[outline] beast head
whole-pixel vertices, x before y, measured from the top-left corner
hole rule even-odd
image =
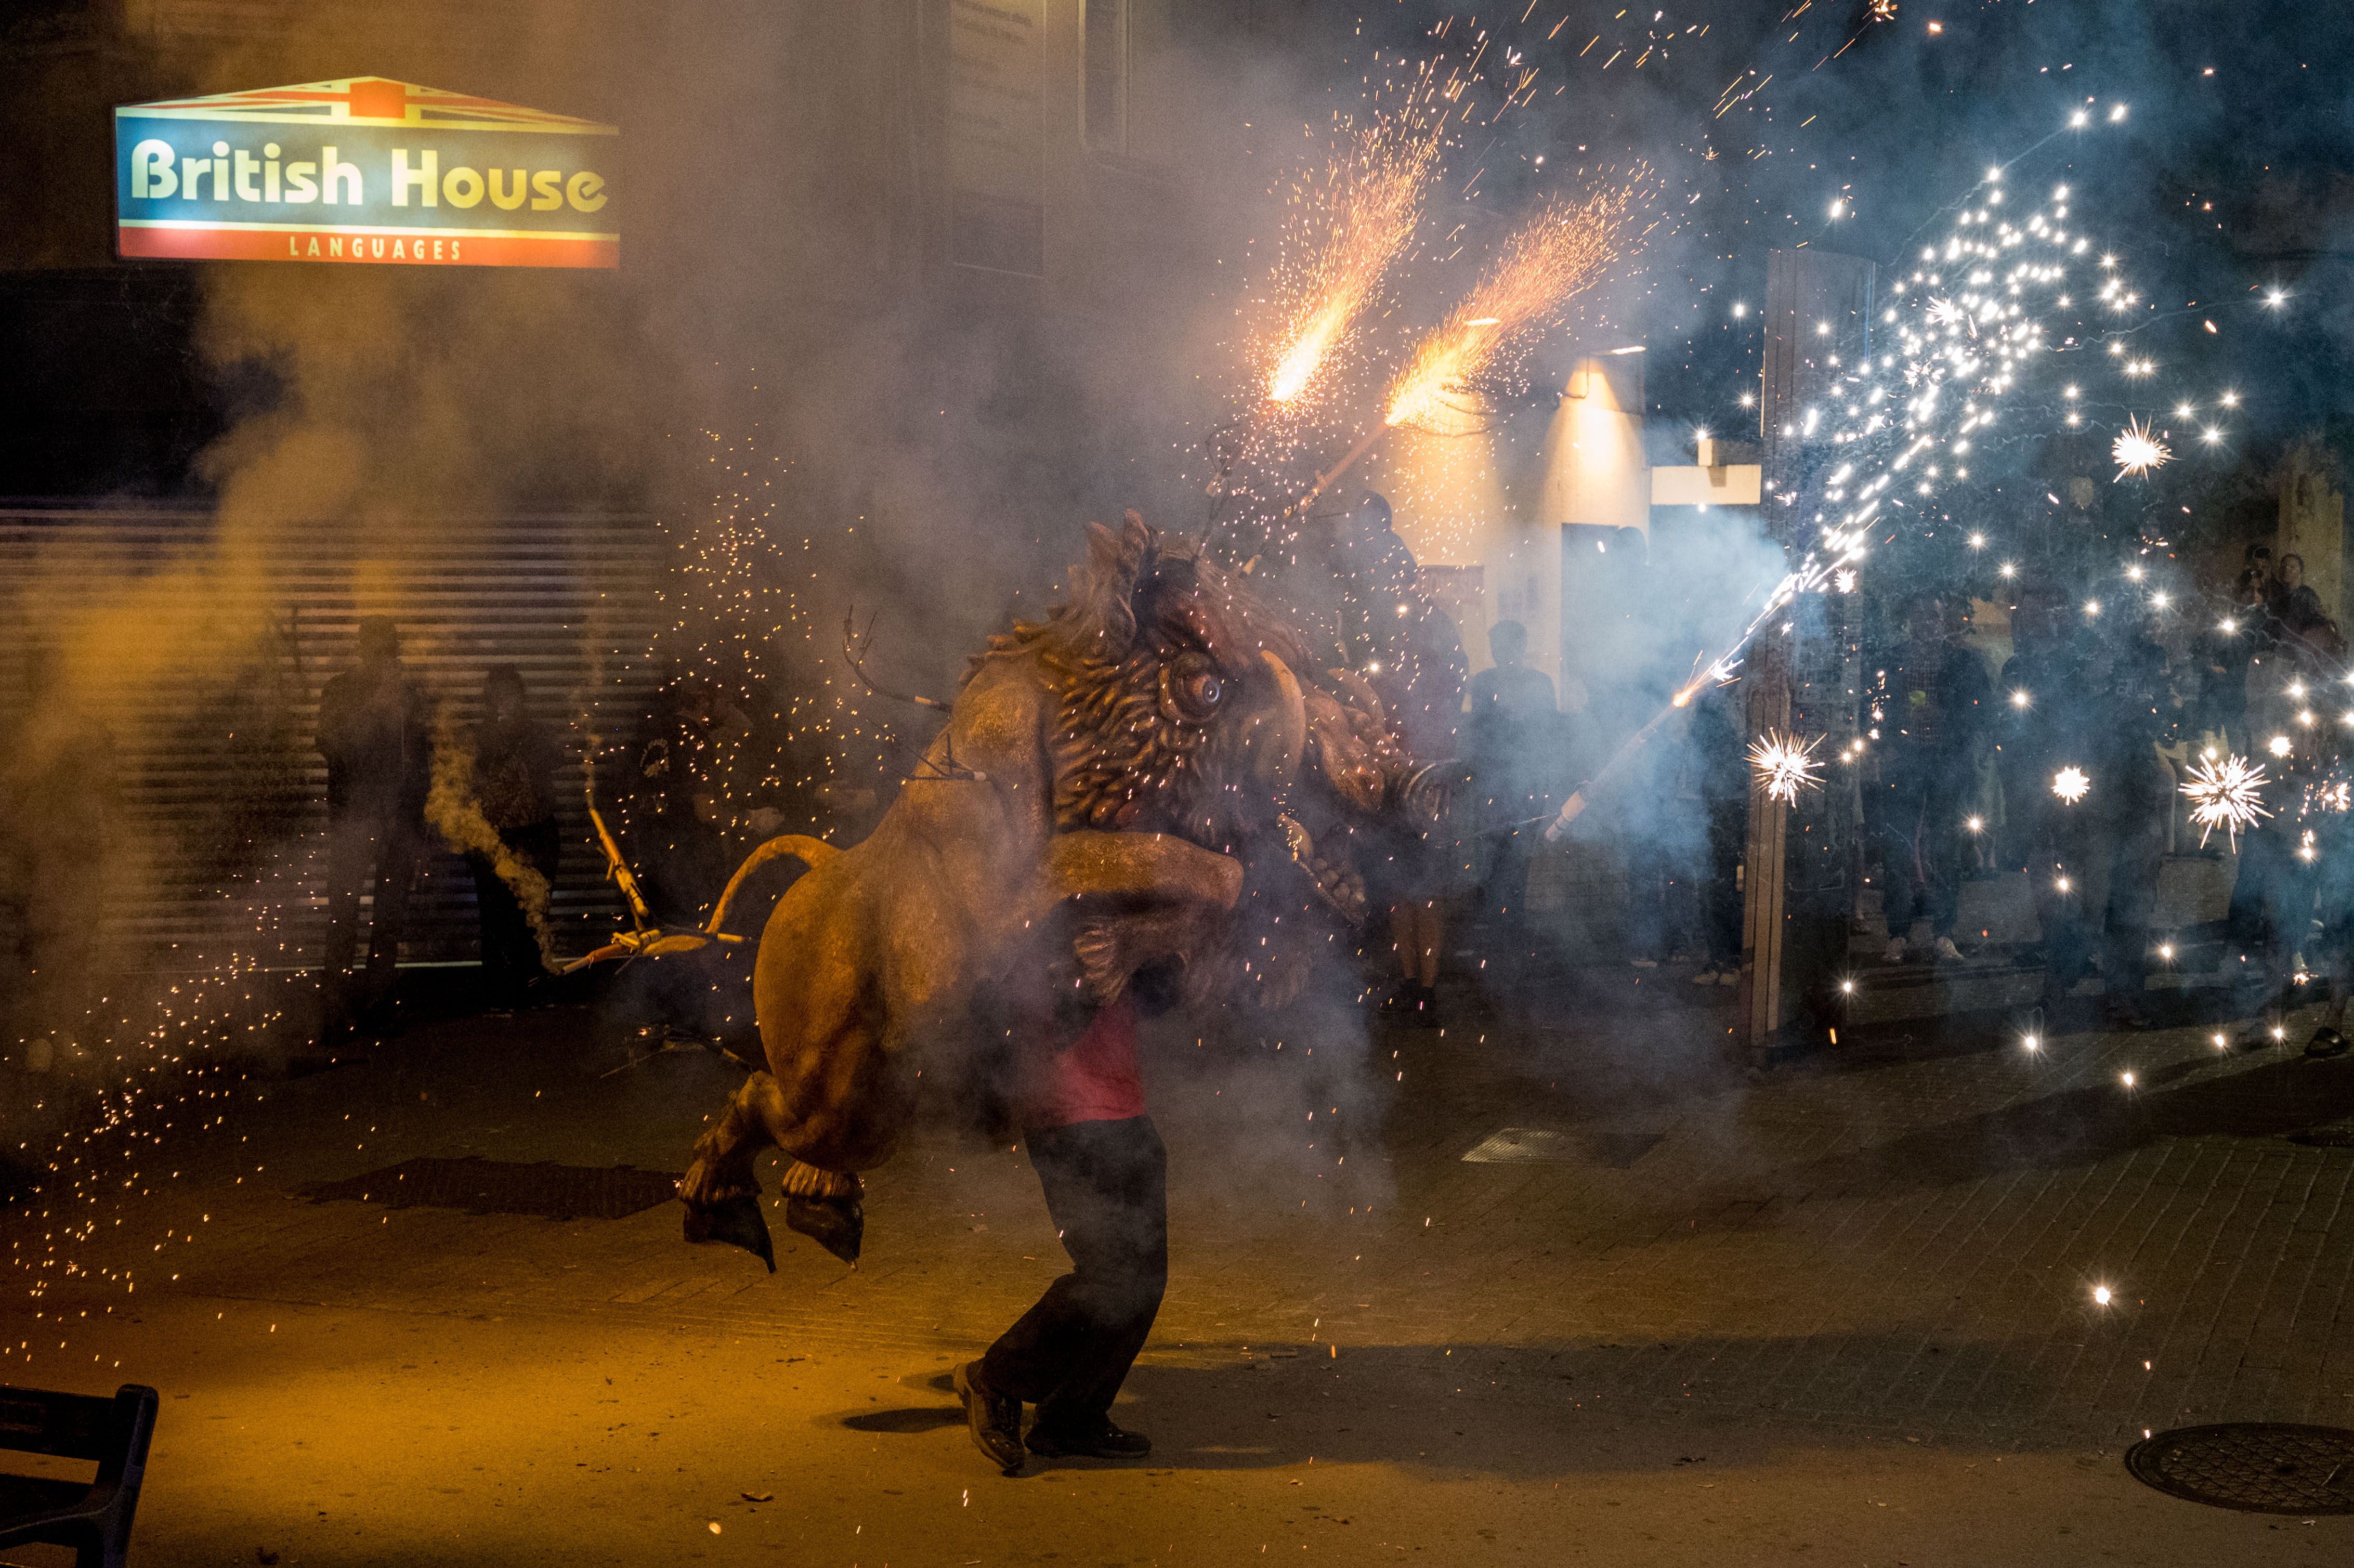
[[[1275,858],[1304,868],[1316,895],[1352,921],[1365,914],[1364,889],[1344,847],[1353,832],[1385,819],[1428,822],[1441,803],[1430,774],[1405,754],[1369,685],[1347,672],[1321,670],[1295,628],[1189,542],[1160,535],[1131,512],[1118,530],[1088,524],[1088,556],[1076,572],[1071,597],[1044,620],[993,640],[985,658],[1034,655],[1057,706],[1050,759],[1056,828],[1171,832],[1260,867]]]

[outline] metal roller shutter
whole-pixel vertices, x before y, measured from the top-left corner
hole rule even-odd
[[[558,809],[567,841],[550,906],[561,948],[585,951],[620,913],[586,823],[580,759],[588,736],[625,738],[651,701],[663,539],[648,516],[589,514],[423,519],[383,535],[326,522],[273,531],[267,558],[241,570],[221,570],[212,516],[197,510],[0,508],[0,662],[12,689],[0,702],[11,726],[22,718],[43,655],[62,661],[84,722],[110,739],[115,809],[107,813],[101,950],[111,968],[295,967],[315,954],[323,926],[324,764],[312,746],[320,686],[349,663],[358,618],[388,613],[402,626],[404,663],[459,726],[472,722],[485,669],[513,662],[526,678],[530,707],[566,744]],[[471,959],[475,950],[472,885],[462,861],[438,844],[420,870],[404,959]]]

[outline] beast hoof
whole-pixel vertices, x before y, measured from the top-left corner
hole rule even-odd
[[[772,1274],[776,1269],[771,1235],[756,1194],[743,1194],[709,1205],[687,1204],[684,1225],[684,1240],[695,1244],[719,1242],[739,1246],[759,1257]]]
[[[822,1199],[788,1194],[786,1201],[786,1222],[790,1228],[812,1238],[843,1262],[855,1264],[860,1255],[863,1237],[863,1205],[857,1198]]]

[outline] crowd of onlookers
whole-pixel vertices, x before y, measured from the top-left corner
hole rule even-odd
[[[2235,858],[2225,959],[2278,1017],[2281,999],[2348,940],[2339,879],[2354,879],[2354,849],[2337,851],[2349,801],[2341,755],[2354,745],[2354,695],[2343,688],[2345,641],[2295,556],[2252,546],[2236,577],[2197,607],[2179,604],[2131,574],[2108,599],[2031,581],[1997,604],[1919,590],[1863,619],[1859,747],[1835,766],[1857,770],[1859,932],[1876,897],[1885,963],[1983,957],[1960,924],[1966,882],[2024,873],[2035,916],[2032,942],[2005,945],[2007,961],[2043,970],[2046,1001],[2056,1004],[2097,977],[2106,1019],[2122,1027],[2147,1023],[2150,972],[2178,960],[2179,912],[2160,908],[2159,876],[2168,855]],[[1637,969],[1684,959],[1698,985],[1736,983],[1741,962],[1742,867],[1753,789],[1737,681],[1702,694],[1604,802],[1602,839],[1625,890],[1611,920]],[[1529,871],[1543,826],[1564,794],[1593,773],[1615,736],[1587,718],[1557,711],[1551,682],[1526,664],[1526,630],[1507,620],[1491,631],[1492,665],[1470,681],[1461,737],[1474,803],[1458,857],[1474,908],[1513,947],[1526,935]],[[2203,833],[2187,816],[2193,771],[2232,755],[2266,768],[2265,817]],[[1407,963],[1403,1004],[1427,1013],[1430,979]]]
[[[1885,962],[1963,959],[1962,889],[1969,879],[2026,873],[2038,938],[2008,956],[2042,972],[2054,1002],[2097,976],[2111,1022],[2147,1022],[2147,976],[2171,956],[2157,895],[2167,855],[2238,855],[2225,948],[2251,985],[2281,991],[2354,936],[2354,845],[2338,853],[2349,795],[2340,755],[2354,739],[2354,702],[2322,705],[2346,648],[2297,558],[2255,546],[2217,605],[2194,611],[2137,589],[2107,603],[2031,581],[2004,607],[1921,590],[1866,621],[1857,750],[1858,884],[1877,898]],[[1500,956],[1536,944],[1530,879],[1553,814],[1621,737],[1589,715],[1564,711],[1551,677],[1530,662],[1526,628],[1506,620],[1489,630],[1490,664],[1469,679],[1458,630],[1430,594],[1377,496],[1302,535],[1259,580],[1331,653],[1366,673],[1418,754],[1455,756],[1469,789],[1446,832],[1373,848],[1366,872],[1397,964],[1388,1004],[1433,1021],[1448,913],[1470,915],[1479,950]],[[1743,870],[1753,790],[1738,682],[1703,692],[1609,790],[1589,829],[1623,875],[1624,905],[1613,913],[1627,959],[1641,970],[1684,959],[1697,985],[1735,985],[1742,967]],[[355,662],[322,694],[317,743],[328,764],[329,1016],[345,1028],[385,1004],[435,779],[435,722],[387,620],[362,622]],[[724,756],[751,726],[707,683],[675,680],[639,731],[613,752],[609,802],[659,921],[695,924],[773,811],[746,812],[718,797]],[[557,742],[527,712],[521,675],[503,665],[486,677],[477,722],[454,736],[467,801],[511,853],[549,877],[557,862]],[[540,948],[509,875],[472,853],[483,964],[493,1001],[511,1006],[542,970]],[[2266,767],[2269,817],[2203,835],[2186,820],[2183,786],[2200,764],[2232,754]],[[649,980],[643,1010],[693,1025],[696,1004]],[[355,971],[362,890],[375,895],[368,953]]]

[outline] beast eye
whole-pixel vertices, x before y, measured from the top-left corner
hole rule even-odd
[[[1224,681],[1209,659],[1197,652],[1179,656],[1168,672],[1167,689],[1182,716],[1194,721],[1205,720],[1214,714],[1224,697]]]

